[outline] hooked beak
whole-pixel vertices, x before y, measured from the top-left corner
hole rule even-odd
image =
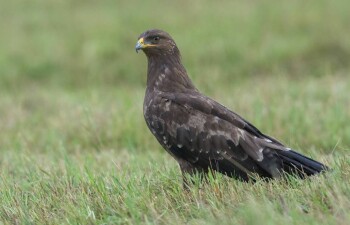
[[[142,49],[145,45],[144,42],[144,38],[140,38],[136,44],[135,48],[136,52],[137,54],[138,52],[138,51]]]

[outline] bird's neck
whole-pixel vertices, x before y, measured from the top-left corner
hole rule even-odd
[[[167,56],[161,55],[163,56],[159,56],[149,56],[148,59],[147,87],[147,89],[163,91],[164,92],[183,92],[187,90],[191,90],[195,89],[195,88],[187,74],[186,70],[182,64],[180,56],[176,55],[177,56],[171,55]]]

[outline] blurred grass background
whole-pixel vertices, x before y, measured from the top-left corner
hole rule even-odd
[[[349,2],[345,0],[277,1],[270,0],[258,1],[154,1],[113,0],[99,1],[18,0],[8,1],[0,0],[0,141],[2,189],[7,191],[7,198],[2,198],[1,218],[21,222],[40,221],[45,224],[45,218],[57,218],[51,223],[60,223],[66,217],[84,223],[85,214],[79,215],[81,205],[74,207],[71,199],[51,200],[40,194],[47,191],[42,185],[59,186],[65,193],[70,191],[65,181],[76,175],[78,180],[86,173],[89,181],[94,183],[94,176],[106,176],[112,179],[136,180],[144,175],[153,180],[173,173],[180,175],[176,164],[161,148],[149,132],[143,120],[142,106],[146,77],[146,56],[135,53],[134,46],[140,33],[151,28],[164,29],[173,36],[183,56],[183,62],[195,84],[202,91],[240,114],[263,131],[281,140],[288,145],[318,159],[322,159],[321,155],[338,154],[341,159],[348,156],[350,145],[350,23]],[[123,205],[123,223],[147,222],[141,215],[135,221],[132,211],[133,205]],[[33,184],[34,179],[39,186],[39,190],[30,197],[23,195]],[[175,215],[178,219],[206,213],[189,208],[187,214]],[[119,178],[119,171],[128,171],[136,176]],[[53,208],[65,208],[50,217],[47,213]],[[168,178],[154,182],[169,188]],[[25,198],[38,201],[22,205],[13,202],[25,202]],[[93,202],[101,196],[95,198],[83,195],[82,199]],[[100,208],[100,220],[105,222],[104,208]],[[80,168],[92,168],[87,173],[76,169],[72,164]],[[90,187],[91,183],[78,184],[78,188]],[[255,208],[257,203],[253,201],[245,207]],[[250,214],[242,211],[241,218],[248,218]],[[42,214],[36,211],[38,206],[44,208]],[[150,217],[158,215],[156,206]],[[148,214],[146,201],[142,212]],[[165,165],[167,174],[159,174]],[[42,179],[42,172],[49,174],[48,178]],[[77,217],[70,215],[70,211],[77,212]],[[165,221],[170,221],[174,214],[170,214]],[[216,217],[210,214],[208,221]],[[158,165],[149,168],[149,163]],[[121,203],[110,204],[111,208]],[[153,204],[161,206],[161,201]],[[255,224],[244,219],[249,224]]]
[[[17,0],[13,1],[2,1],[1,14],[1,25],[3,29],[1,37],[1,85],[10,87],[22,85],[26,86],[30,83],[77,88],[88,85],[117,86],[121,84],[138,87],[144,84],[144,67],[140,62],[146,61],[134,54],[133,49],[136,39],[140,33],[149,28],[161,28],[173,35],[184,56],[184,62],[195,80],[202,83],[207,80],[229,85],[238,78],[256,76],[272,76],[279,74],[300,78],[333,74],[346,74],[349,67],[350,45],[348,37],[350,24],[347,1],[307,1],[282,1],[277,4],[273,1],[247,1],[243,3],[235,1],[224,1],[220,3],[196,1],[165,1],[161,3],[154,1],[143,2],[135,1],[66,1]]]

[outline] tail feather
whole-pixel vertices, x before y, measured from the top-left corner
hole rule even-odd
[[[328,169],[325,165],[301,154],[291,150],[288,151],[279,151],[278,154],[282,161],[282,169],[286,172],[296,173],[301,177],[305,177],[306,174],[308,176],[316,174]]]

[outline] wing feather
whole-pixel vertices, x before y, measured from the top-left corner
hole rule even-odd
[[[278,142],[261,134],[255,127],[252,127],[238,116],[223,106],[219,107],[215,101],[200,95],[196,96],[192,95],[184,99],[185,96],[169,94],[161,96],[162,100],[152,106],[151,121],[147,124],[157,124],[149,128],[155,130],[158,141],[174,156],[185,159],[192,163],[202,167],[211,167],[216,170],[231,176],[236,176],[246,180],[253,173],[257,173],[266,177],[272,177],[274,173],[270,170],[276,170],[280,165],[276,162],[269,163],[268,168],[263,165],[264,157],[274,157],[270,154],[265,154],[267,149],[274,149],[285,150],[285,147]],[[167,136],[167,142],[165,142],[162,136]]]

